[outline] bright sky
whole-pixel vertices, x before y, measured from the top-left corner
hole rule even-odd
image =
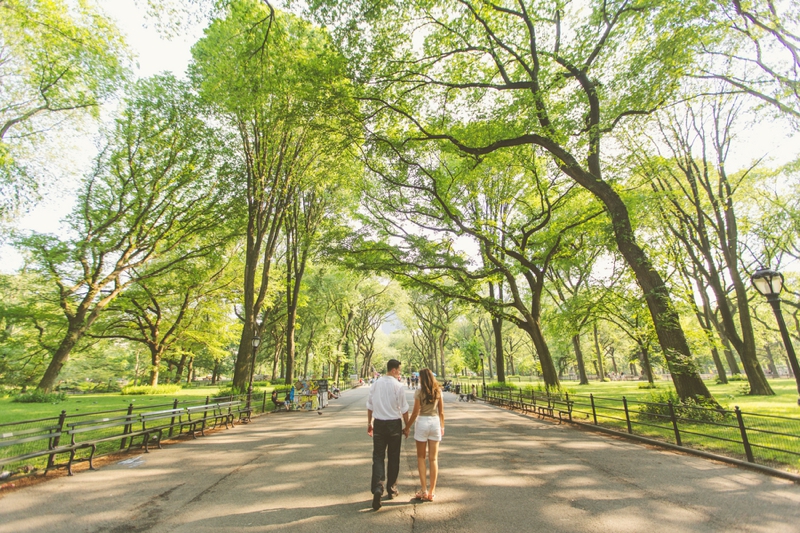
[[[190,49],[192,44],[200,35],[202,30],[198,28],[193,37],[179,38],[169,41],[162,39],[155,29],[147,28],[143,9],[136,6],[132,0],[95,0],[101,9],[116,22],[137,58],[135,72],[138,77],[145,77],[166,71],[171,71],[179,75],[183,74],[191,58]],[[73,204],[70,192],[69,178],[56,187],[60,194],[48,193],[41,203],[23,218],[18,225],[19,229],[53,233],[58,232],[59,223],[69,212]],[[95,152],[92,134],[88,133],[84,138],[73,140],[74,149],[78,152],[72,159],[77,167],[84,165],[88,167]],[[22,258],[11,246],[5,246],[0,249],[0,272],[11,273],[22,266]],[[71,173],[73,179],[84,173],[79,168]]]

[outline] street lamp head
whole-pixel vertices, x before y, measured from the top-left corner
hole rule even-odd
[[[484,358],[485,357],[483,353],[480,353],[479,356],[482,362],[483,362]]]
[[[258,348],[258,347],[260,344],[261,339],[260,338],[258,335],[254,335],[251,340],[251,344],[253,348]]]
[[[751,277],[751,280],[754,286],[759,293],[766,297],[773,297],[778,295],[782,290],[784,278],[782,274],[769,268],[761,268],[754,273]]]

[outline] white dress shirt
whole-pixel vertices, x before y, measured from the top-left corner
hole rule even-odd
[[[379,420],[393,420],[402,418],[402,415],[409,411],[409,407],[402,384],[395,377],[388,375],[384,375],[379,378],[370,388],[369,394],[367,400],[367,409],[373,411],[373,418]]]

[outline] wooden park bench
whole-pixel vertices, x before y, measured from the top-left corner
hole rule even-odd
[[[240,399],[236,401],[232,401],[220,403],[219,406],[221,412],[227,412],[229,416],[229,421],[232,427],[234,425],[234,418],[238,418],[238,421],[244,423],[250,422],[252,409],[246,407]]]
[[[228,412],[220,408],[220,404],[215,403],[196,406],[186,407],[186,420],[180,422],[179,434],[182,432],[184,427],[188,427],[188,431],[195,439],[197,430],[204,436],[204,430],[211,424],[210,428],[215,428],[216,426],[224,423],[227,429],[230,416]]]
[[[68,429],[67,433],[70,437],[71,454],[67,466],[69,475],[72,475],[72,466],[78,449],[92,448],[88,460],[90,469],[94,471],[93,459],[99,443],[119,440],[121,442],[120,449],[125,448],[126,440],[128,449],[132,447],[135,437],[143,436],[142,443],[145,447],[145,452],[148,452],[147,445],[150,433],[154,430],[139,427],[141,416],[131,414],[114,417],[109,417],[73,422],[67,424]],[[89,438],[90,433],[99,433],[100,435]],[[109,434],[107,431],[117,429]]]
[[[44,445],[46,440],[46,448],[23,453],[15,456],[0,458],[0,466],[40,457],[48,456],[45,474],[49,469],[64,466],[54,464],[55,455],[72,452],[71,445],[60,445],[59,442],[62,435],[62,425],[56,425],[48,426],[11,431],[0,431],[0,449],[37,442]]]
[[[161,443],[163,439],[163,431],[168,430],[172,435],[172,430],[176,427],[180,429],[181,420],[181,416],[185,414],[185,410],[181,408],[172,409],[143,413],[139,415],[142,423],[142,431],[146,432],[144,442],[145,452],[148,452],[148,445],[151,440],[156,440],[158,450],[162,448]],[[153,436],[157,434],[157,438]]]

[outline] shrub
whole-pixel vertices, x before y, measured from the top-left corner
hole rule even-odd
[[[676,417],[694,422],[722,422],[730,415],[725,410],[721,410],[711,401],[704,398],[691,398],[684,401],[680,400],[676,392],[672,390],[653,392],[638,406],[639,418],[649,420],[654,420],[663,422],[670,417],[669,403],[671,400]]]
[[[492,382],[486,384],[486,388],[491,390],[516,389],[519,387],[515,384],[510,382],[501,383],[503,382]]]
[[[33,391],[17,395],[12,401],[20,403],[58,403],[67,399],[67,394],[64,392],[59,392],[47,393],[38,389],[34,389]]]
[[[232,385],[224,388],[221,388],[215,396],[217,397],[238,396],[247,394],[247,387],[240,389]],[[258,390],[254,382],[253,391],[254,394],[258,393]]]
[[[650,382],[643,382],[645,383],[641,383],[638,385],[638,389],[657,389],[659,385],[648,383]]]
[[[149,395],[172,394],[179,392],[182,388],[180,385],[175,384],[164,384],[166,385],[148,386],[145,385],[141,386],[127,386],[122,388],[122,395]]]
[[[747,376],[743,374],[737,373],[738,374],[733,374],[727,378],[729,382],[742,381],[747,381]]]

